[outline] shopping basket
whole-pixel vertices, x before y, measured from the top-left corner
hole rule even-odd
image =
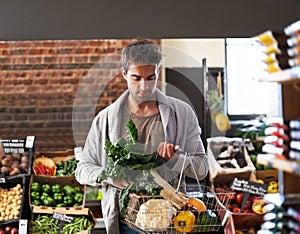
[[[196,176],[196,179],[197,183],[188,186],[184,194],[178,191],[179,186],[173,190],[172,194],[156,196],[147,196],[134,194],[131,194],[129,203],[127,209],[127,214],[123,217],[128,226],[136,230],[140,233],[189,233],[210,232],[219,231],[221,227],[224,227],[230,213],[228,208],[231,198],[234,193],[226,190],[215,192],[213,188],[200,184]],[[174,206],[174,201],[176,201],[180,198],[182,205],[180,206]],[[183,171],[182,169],[180,176],[179,183],[181,182]],[[192,201],[198,201],[195,206],[192,205]],[[188,154],[185,153],[186,158],[190,159]],[[192,163],[191,165],[196,175],[195,167],[194,169]],[[199,207],[196,205],[203,204]]]

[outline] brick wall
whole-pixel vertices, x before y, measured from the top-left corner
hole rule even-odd
[[[46,41],[0,41],[0,139],[17,139],[32,135],[36,137],[35,146],[37,151],[63,150],[79,146],[83,146],[86,135],[92,120],[96,113],[114,101],[126,88],[126,84],[120,75],[120,57],[117,52],[130,40],[61,40]]]

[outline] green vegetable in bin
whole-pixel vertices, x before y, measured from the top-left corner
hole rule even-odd
[[[40,198],[41,201],[42,199],[42,201],[46,199],[46,198],[50,196],[48,193],[43,192]]]
[[[47,194],[51,193],[52,188],[51,187],[49,184],[43,184],[42,187],[42,191],[45,193],[49,193]]]
[[[52,207],[56,206],[56,202],[55,201],[52,197],[48,196],[49,197],[44,198],[42,201],[45,206],[49,206]]]
[[[71,195],[72,196],[75,192],[75,190],[73,186],[69,185],[65,185],[63,188],[63,191],[65,195]]]
[[[31,193],[31,197],[32,201],[37,200],[41,199],[40,198],[40,193],[37,191],[32,191]]]
[[[32,205],[37,206],[41,206],[42,204],[43,203],[39,200],[33,200],[32,203]]]
[[[51,189],[53,194],[57,193],[61,193],[62,192],[62,188],[60,184],[54,184],[53,186],[52,184],[52,189]]]
[[[77,166],[78,160],[75,159],[75,157],[73,158],[71,158],[66,161],[61,161],[60,163],[56,164],[56,176],[65,176],[74,175]]]
[[[53,198],[56,202],[57,203],[63,202],[63,196],[61,192],[60,193],[58,192],[59,193],[54,193],[53,196]]]
[[[74,202],[73,197],[74,196],[68,195],[67,195],[63,197],[63,203],[67,206],[72,206]]]
[[[82,204],[83,200],[83,194],[81,193],[75,193],[74,198],[75,202],[81,204]]]
[[[31,186],[31,191],[40,192],[41,191],[41,187],[39,183],[37,182],[33,182]]]
[[[63,203],[60,203],[55,206],[57,207],[67,207],[67,205]]]
[[[77,193],[82,193],[82,188],[79,186],[75,186],[74,188],[74,192]]]

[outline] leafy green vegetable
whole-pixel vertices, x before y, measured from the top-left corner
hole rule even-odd
[[[135,144],[135,143],[138,139],[138,131],[133,121],[131,120],[130,120],[126,123],[125,127],[127,132],[127,143]]]
[[[129,120],[125,126],[127,135],[126,139],[120,138],[115,145],[107,140],[104,147],[108,160],[106,166],[95,182],[100,183],[104,180],[116,177],[121,178],[129,182],[131,182],[130,185],[122,189],[119,196],[120,210],[121,214],[126,214],[129,200],[129,194],[133,192],[139,193],[141,192],[146,195],[158,195],[162,188],[155,183],[148,169],[152,169],[158,166],[158,164],[156,153],[150,154],[145,153],[142,146],[138,141],[138,131],[133,121]],[[138,169],[141,173],[137,173]],[[134,179],[134,181],[130,180]]]

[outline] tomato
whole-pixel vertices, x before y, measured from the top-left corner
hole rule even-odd
[[[5,229],[5,234],[10,234],[10,232],[12,228],[10,226],[6,226]]]
[[[233,213],[240,213],[241,211],[242,210],[238,207],[234,207],[236,208],[233,208]]]
[[[0,234],[5,234],[4,230],[1,228],[0,229]]]
[[[252,205],[252,204],[250,200],[247,200],[243,208],[243,210],[247,211],[245,210],[251,210],[252,208],[251,209]]]
[[[241,204],[243,200],[244,194],[245,193],[238,193],[236,196],[236,202],[239,204]]]
[[[18,229],[16,228],[12,228],[10,232],[10,234],[18,234]]]

